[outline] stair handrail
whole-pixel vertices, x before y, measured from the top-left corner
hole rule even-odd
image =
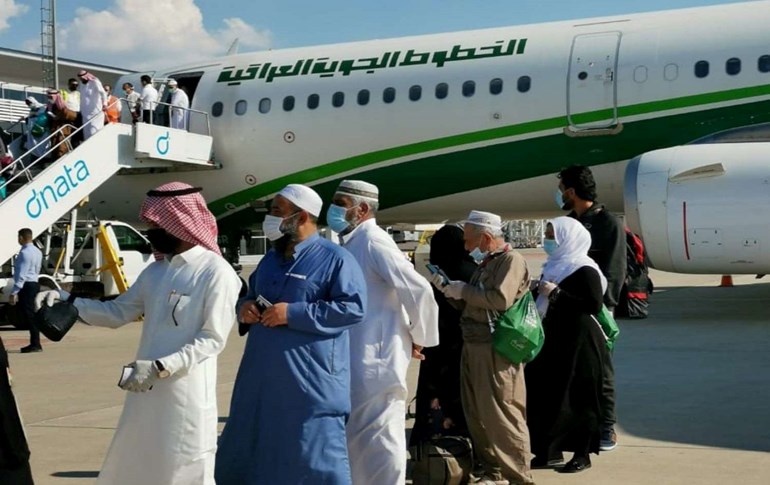
[[[153,104],[168,106],[169,108],[180,109],[192,113],[201,114],[205,116],[207,133],[206,131],[205,136],[211,136],[210,118],[210,114],[205,111],[189,108],[184,108],[165,102],[158,101]],[[155,109],[151,110],[150,120],[152,125],[153,117],[155,113]],[[189,125],[189,121],[186,131],[190,132]]]
[[[14,162],[0,172],[0,176],[4,172],[17,164],[22,165],[22,170],[14,175],[0,187],[0,188],[8,186],[11,182],[15,180],[23,174],[26,175],[28,182],[34,178],[30,175],[30,169],[45,158],[62,144],[67,143],[79,132],[92,123],[95,118],[104,113],[104,109],[101,113],[97,113],[77,128],[70,124],[66,124],[61,127],[23,154],[15,159]],[[22,162],[25,156],[33,152],[38,147],[44,144],[57,134],[68,127],[75,128],[71,134],[65,137],[58,143],[50,147],[48,151],[25,167]],[[121,98],[117,98],[115,102],[108,104],[107,109],[122,101],[128,101],[127,99]]]

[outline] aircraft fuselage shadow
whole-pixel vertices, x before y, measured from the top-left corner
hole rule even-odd
[[[614,355],[619,426],[626,432],[640,438],[686,445],[704,446],[756,451],[770,451],[770,414],[767,407],[770,397],[770,320],[767,316],[767,303],[770,299],[770,284],[755,284],[730,288],[669,288],[664,292],[653,294],[650,306],[650,317],[645,320],[619,320],[621,332]]]

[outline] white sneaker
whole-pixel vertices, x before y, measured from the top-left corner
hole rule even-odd
[[[504,479],[497,480],[493,478],[486,476],[483,476],[472,479],[471,483],[476,483],[482,485],[510,485],[509,481]]]

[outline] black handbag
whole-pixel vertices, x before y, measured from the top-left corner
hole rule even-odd
[[[76,307],[71,303],[65,301],[61,301],[51,306],[44,305],[35,313],[35,324],[40,332],[50,340],[57,342],[61,340],[68,332],[79,318],[79,313]]]

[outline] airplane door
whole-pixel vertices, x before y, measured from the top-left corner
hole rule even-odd
[[[617,57],[621,36],[621,32],[606,32],[602,33],[577,35],[573,41],[568,78],[568,102],[567,110],[570,129],[574,132],[602,129],[612,129],[618,125],[617,112]]]

